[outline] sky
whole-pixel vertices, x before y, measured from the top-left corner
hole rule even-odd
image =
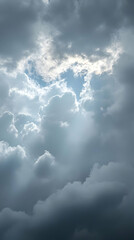
[[[118,240],[134,240],[134,125],[134,0],[128,0],[13,0],[0,0],[0,240]]]

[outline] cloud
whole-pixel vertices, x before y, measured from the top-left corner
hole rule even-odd
[[[13,0],[11,4],[11,2],[7,0],[5,1],[1,0],[0,3],[0,15],[1,13],[0,32],[1,37],[0,46],[0,58],[5,60],[6,61],[6,65],[9,69],[12,68],[16,67],[18,61],[27,56],[37,47],[37,41],[39,32],[40,32],[38,24],[42,10],[43,4],[42,0],[38,2],[29,0],[27,1],[20,2],[19,0]]]
[[[12,114],[9,112],[4,112],[2,116],[0,116],[0,124],[1,128],[0,131],[1,133],[0,140],[3,140],[10,143],[12,146],[12,141],[15,142],[17,140],[18,132],[14,124],[13,114]]]
[[[118,35],[118,31],[123,27],[127,26],[132,26],[133,19],[131,10],[133,7],[132,1],[127,1],[122,0],[117,2],[118,1],[83,1],[67,1],[69,2],[57,0],[56,1],[52,1],[47,5],[45,14],[44,15],[44,19],[53,26],[54,26],[57,32],[56,36],[54,38],[54,51],[60,56],[64,56],[65,53],[70,55],[75,54],[79,54],[83,53],[87,55],[92,54],[97,54],[95,49],[99,49],[98,54],[101,55],[105,54],[105,50],[110,44],[113,39]]]
[[[55,167],[55,159],[48,151],[44,151],[46,152],[41,156],[39,157],[35,163],[34,168],[35,166],[35,172],[37,175],[38,176],[42,178],[45,177],[43,178],[51,177],[51,175]]]
[[[0,99],[1,107],[2,107],[4,103],[5,103],[9,93],[9,88],[7,83],[4,79],[0,79]]]
[[[1,36],[0,49],[0,149],[0,240],[19,239],[34,240],[41,239],[52,240],[56,239],[75,240],[111,240],[115,239],[130,240],[134,238],[133,210],[134,192],[133,182],[134,170],[133,158],[134,154],[133,144],[134,140],[133,107],[134,100],[133,93],[134,82],[133,57],[134,57],[133,44],[134,37],[133,30],[133,1],[96,1],[65,1],[57,0],[36,2],[32,0],[22,2],[15,0],[11,3],[7,0],[0,0],[0,10],[1,14],[0,27]],[[70,83],[68,88],[67,80],[62,78],[66,72],[66,78],[69,78],[67,69],[73,71],[74,77],[79,76],[83,80],[79,100]],[[3,67],[7,68],[6,72]]]
[[[63,189],[52,195],[45,201],[39,202],[35,205],[33,215],[29,217],[29,216],[21,212],[17,212],[6,209],[3,210],[0,215],[1,222],[5,224],[5,230],[1,233],[2,239],[8,239],[9,236],[17,240],[19,232],[21,233],[20,238],[33,239],[52,239],[56,238],[61,239],[82,239],[83,234],[86,235],[85,240],[89,236],[93,239],[112,239],[116,238],[123,239],[131,239],[133,236],[133,227],[130,223],[131,216],[129,214],[126,219],[126,213],[129,213],[132,205],[131,201],[133,194],[133,187],[131,183],[133,176],[133,169],[129,166],[122,164],[112,163],[100,168],[96,166],[93,170],[90,177],[86,179],[85,183],[75,182],[72,184],[67,184]],[[6,230],[8,225],[8,232]]]
[[[1,204],[0,209],[1,209],[11,203],[9,202],[12,201],[12,195],[15,194],[15,191],[13,190],[17,189],[17,185],[18,171],[20,170],[22,163],[23,165],[23,160],[25,160],[25,156],[26,157],[24,149],[20,146],[19,145],[16,147],[11,147],[6,143],[2,141],[0,143],[0,184]]]

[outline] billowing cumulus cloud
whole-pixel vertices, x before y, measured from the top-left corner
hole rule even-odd
[[[133,28],[134,14],[132,1],[128,0],[113,1],[97,0],[82,1],[76,0],[71,1],[57,0],[46,1],[42,0],[38,1],[0,0],[0,147],[0,240],[45,240],[108,240],[132,240],[134,236],[134,213],[133,209],[134,195],[134,165],[133,161],[134,151],[133,145],[134,139],[134,113],[133,109],[134,101],[133,91],[134,87],[134,52],[133,43],[134,37]]]

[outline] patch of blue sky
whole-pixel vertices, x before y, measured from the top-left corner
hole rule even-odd
[[[74,75],[73,70],[69,69],[68,70],[60,75],[61,80],[62,79],[65,79],[66,84],[67,82],[67,87],[72,89],[75,93],[78,100],[79,100],[81,91],[82,91],[84,80],[84,76],[79,76],[81,75],[76,76]],[[28,64],[29,64],[29,68],[25,69],[25,73],[38,84],[41,86],[39,87],[45,87],[51,84],[53,82],[45,82],[42,76],[39,74],[37,72],[33,62],[31,61],[29,61]],[[59,78],[56,78],[55,81],[59,81]]]
[[[74,76],[74,74],[72,70],[70,69],[68,70],[62,74],[61,73],[61,78],[64,78],[66,83],[67,83],[67,87],[71,88],[75,93],[77,97],[78,100],[80,98],[80,94],[82,90],[84,81],[84,76],[81,76],[77,75],[79,76]]]
[[[42,87],[44,87],[48,85],[48,83],[44,81],[42,76],[39,74],[37,72],[34,65],[31,61],[28,62],[29,66],[29,69],[25,69],[25,73],[32,79]]]

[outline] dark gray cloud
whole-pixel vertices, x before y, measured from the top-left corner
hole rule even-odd
[[[130,214],[130,208],[132,207],[133,191],[132,181],[133,177],[133,169],[129,166],[122,164],[111,164],[99,168],[96,166],[93,170],[90,177],[86,179],[85,183],[75,182],[72,184],[68,184],[61,190],[51,196],[44,202],[38,202],[34,208],[34,213],[31,217],[21,212],[14,212],[8,209],[3,210],[0,215],[1,224],[2,228],[1,233],[1,240],[10,238],[17,239],[19,235],[21,240],[22,238],[30,239],[70,239],[81,239],[86,228],[85,240],[90,236],[90,239],[105,239],[109,238],[111,240],[116,238],[121,239],[132,239],[134,234],[132,221],[133,219],[133,213]]]
[[[7,0],[1,0],[0,3],[0,38],[0,58],[1,58],[7,61],[7,67],[12,68],[12,67],[16,67],[17,62],[23,58],[25,56],[26,56],[35,49],[37,40],[39,35],[40,28],[38,25],[42,9],[43,4],[42,1],[37,1],[39,2],[32,0],[25,1],[14,0],[11,2]]]
[[[71,55],[74,54],[84,54],[88,56],[92,54],[99,55],[99,56],[107,54],[106,49],[118,35],[119,30],[125,27],[133,27],[133,2],[123,0],[115,1],[96,1],[82,1],[76,0],[70,1],[59,0],[46,2],[42,0],[38,1],[30,0],[21,2],[18,0],[14,0],[11,2],[8,0],[4,1],[0,0],[0,12],[1,16],[0,25],[0,33],[1,37],[0,42],[0,58],[1,60],[0,65],[5,66],[10,70],[16,67],[19,61],[24,57],[28,56],[39,48],[38,41],[41,35],[44,34],[52,38],[53,51],[50,51],[54,53],[53,57],[63,57],[67,54]]]
[[[116,1],[107,1],[103,0],[99,1],[97,0],[93,1],[91,0],[81,1],[77,0],[69,1],[53,0],[47,5],[46,12],[44,18],[48,23],[52,24],[58,32],[54,39],[54,50],[58,55],[63,57],[65,53],[66,54],[86,54],[87,56],[91,54],[98,54],[100,55],[105,54],[105,50],[111,43],[118,34],[118,30],[124,27],[132,26],[133,22],[133,3],[131,0],[129,1],[122,0]],[[99,50],[96,52],[97,48]]]
[[[123,0],[115,1],[103,1],[105,0],[97,1],[81,1],[77,0],[69,1],[53,0],[47,2],[42,0],[38,1],[31,0],[25,1],[14,0],[11,2],[8,0],[0,0],[0,12],[1,16],[0,21],[0,33],[1,37],[0,42],[0,56],[1,60],[0,65],[5,66],[9,69],[13,69],[24,56],[28,56],[39,48],[38,40],[42,34],[49,35],[52,39],[53,50],[57,57],[62,57],[66,54],[72,55],[73,54],[84,54],[88,56],[92,54],[99,55],[99,56],[107,54],[105,50],[118,35],[118,30],[125,27],[133,27],[133,2]]]

